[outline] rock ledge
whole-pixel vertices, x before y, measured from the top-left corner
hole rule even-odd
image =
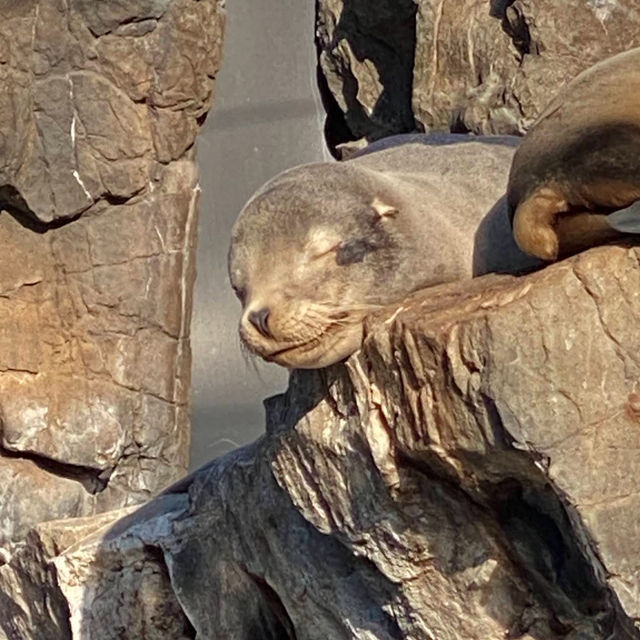
[[[593,640],[640,638],[640,538],[638,534],[640,421],[640,333],[640,250],[605,246],[524,277],[490,276],[429,289],[370,320],[363,350],[344,364],[325,370],[294,373],[287,393],[267,401],[267,434],[260,440],[208,465],[151,503],[114,524],[105,515],[88,537],[69,536],[69,521],[41,525],[30,534],[31,545],[16,552],[0,570],[0,592],[11,593],[10,585],[23,585],[43,557],[53,559],[39,575],[51,603],[58,603],[58,638],[243,638],[501,640],[505,638]],[[52,625],[52,608],[14,596],[14,623],[0,620],[8,638],[28,638],[29,625]]]

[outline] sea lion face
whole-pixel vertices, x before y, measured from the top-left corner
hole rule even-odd
[[[392,276],[396,254],[393,218],[398,212],[394,206],[366,194],[366,190],[355,188],[345,176],[343,167],[336,173],[331,165],[321,165],[322,180],[317,179],[318,164],[288,172],[271,183],[246,205],[234,226],[229,254],[229,273],[232,286],[243,306],[239,327],[240,337],[249,350],[270,361],[292,368],[318,368],[340,361],[358,349],[362,340],[364,315],[388,301],[385,297],[385,281]]]

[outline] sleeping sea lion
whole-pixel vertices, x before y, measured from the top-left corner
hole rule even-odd
[[[272,179],[252,197],[241,212],[233,228],[228,264],[231,283],[244,308],[239,327],[242,343],[265,359],[288,367],[317,368],[342,360],[360,347],[365,315],[418,289],[491,271],[518,272],[539,264],[520,251],[513,240],[503,196],[517,138],[477,138],[466,136],[397,136],[377,143],[352,159],[342,162],[320,163],[293,168]]]

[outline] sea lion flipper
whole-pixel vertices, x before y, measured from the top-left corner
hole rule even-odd
[[[554,185],[550,184],[538,188],[526,199],[517,206],[512,223],[514,237],[517,244],[521,250],[528,254],[547,261],[556,260],[559,252],[559,241],[554,226],[559,214],[567,209],[567,204],[562,195],[561,191]]]
[[[637,200],[627,207],[614,212],[606,216],[606,221],[609,226],[617,231],[628,234],[640,234],[640,200]]]

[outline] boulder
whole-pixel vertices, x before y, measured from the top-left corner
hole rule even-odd
[[[414,130],[439,130],[488,134],[523,134],[559,88],[590,65],[624,50],[640,45],[640,15],[634,0],[601,1],[567,0],[507,0],[444,2],[440,0],[404,0],[395,3],[388,0],[319,0],[317,7],[317,42],[328,110],[327,135],[331,145],[361,146],[367,141]]]
[[[57,614],[15,597],[13,620],[40,620],[65,632],[57,638],[249,638],[502,640],[506,638],[592,640],[640,638],[640,554],[637,531],[640,485],[638,472],[640,348],[635,327],[640,316],[640,249],[613,246],[598,248],[526,276],[491,275],[423,290],[369,320],[363,349],[344,363],[325,370],[294,372],[287,393],[267,401],[267,433],[260,440],[211,463],[137,511],[107,515],[82,539],[87,520],[40,524],[30,535],[32,544],[17,551],[0,570],[0,585],[24,583],[24,568],[38,555],[50,558],[41,578]],[[26,631],[8,631],[4,618],[0,622],[10,640],[33,637]]]
[[[24,542],[24,534],[40,521],[89,515],[144,501],[186,473],[189,441],[188,400],[190,370],[189,328],[193,285],[199,187],[194,155],[194,140],[211,103],[214,78],[220,62],[224,15],[218,0],[140,0],[121,2],[74,0],[27,0],[0,7],[0,169],[0,241],[4,250],[0,265],[0,549],[4,554]]]

